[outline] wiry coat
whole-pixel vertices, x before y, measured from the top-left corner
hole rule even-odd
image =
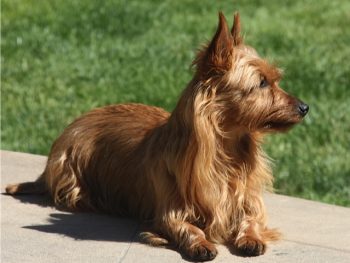
[[[182,94],[176,107],[171,114],[159,108],[140,104],[126,104],[109,106],[93,110],[74,121],[53,144],[45,170],[35,185],[38,192],[46,190],[51,194],[57,206],[75,210],[95,210],[152,220],[155,233],[144,233],[144,237],[154,245],[166,244],[169,240],[173,242],[192,258],[202,260],[211,259],[217,254],[213,242],[233,244],[245,254],[256,255],[264,253],[266,241],[278,238],[277,232],[267,229],[262,191],[272,189],[272,178],[269,162],[261,148],[262,135],[268,131],[283,131],[300,121],[301,117],[296,108],[299,101],[282,91],[278,86],[280,71],[259,58],[255,50],[243,44],[240,35],[239,16],[235,16],[234,28],[229,33],[224,16],[220,13],[219,25],[213,40],[199,52],[194,62],[196,73]],[[8,193],[24,192],[34,186],[22,184],[8,187]],[[263,79],[271,87],[268,91],[260,88]]]

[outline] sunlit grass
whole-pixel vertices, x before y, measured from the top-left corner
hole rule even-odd
[[[267,139],[266,150],[275,161],[276,192],[350,206],[350,32],[348,28],[350,21],[350,2],[341,0],[287,1],[239,1],[235,6],[229,1],[154,1],[114,1],[4,0],[2,4],[1,22],[2,26],[1,65],[2,149],[47,154],[53,140],[69,122],[82,113],[98,106],[123,102],[138,102],[160,106],[172,111],[179,94],[191,77],[189,66],[199,45],[209,39],[216,27],[218,10],[223,10],[228,18],[232,18],[233,11],[239,10],[241,14],[245,41],[256,48],[262,56],[266,56],[285,70],[285,77],[281,84],[286,90],[298,96],[310,105],[310,113],[303,123],[287,134],[272,136]]]

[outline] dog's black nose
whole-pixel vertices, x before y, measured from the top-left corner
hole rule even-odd
[[[306,104],[301,102],[298,107],[299,111],[299,113],[303,116],[304,116],[308,113],[309,109],[309,106]]]

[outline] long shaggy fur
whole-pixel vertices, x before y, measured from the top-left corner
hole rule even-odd
[[[239,15],[235,16],[233,28],[229,30],[224,16],[220,13],[218,29],[212,41],[199,52],[194,62],[195,75],[182,94],[176,107],[171,114],[159,108],[140,104],[126,104],[103,107],[87,113],[73,122],[53,144],[45,170],[36,182],[8,186],[6,190],[9,194],[49,192],[57,206],[72,210],[100,211],[121,215],[133,216],[153,222],[153,231],[143,233],[143,237],[154,245],[176,244],[186,255],[195,260],[211,260],[217,253],[213,243],[224,243],[233,246],[246,255],[258,255],[264,253],[267,240],[277,240],[278,232],[267,228],[262,192],[272,190],[272,177],[268,159],[261,148],[262,137],[266,132],[285,131],[303,118],[298,109],[301,102],[281,90],[277,84],[282,75],[279,70],[260,58],[252,47],[244,45],[240,33]]]

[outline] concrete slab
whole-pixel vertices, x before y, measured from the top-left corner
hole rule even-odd
[[[11,263],[16,262],[117,262],[181,262],[185,261],[178,252],[168,249],[150,247],[139,242],[138,236],[141,226],[137,221],[97,214],[83,213],[71,213],[59,211],[50,206],[50,201],[37,196],[24,196],[16,197],[1,195],[1,262]],[[231,254],[225,246],[218,246],[219,254],[213,262],[333,262],[350,262],[350,209],[285,196],[268,194],[265,198],[270,217],[270,226],[280,228],[284,235],[283,241],[270,245],[266,254],[262,256],[253,258],[246,258]],[[5,184],[33,180],[42,172],[47,157],[21,153],[1,151],[1,188],[3,193]]]

